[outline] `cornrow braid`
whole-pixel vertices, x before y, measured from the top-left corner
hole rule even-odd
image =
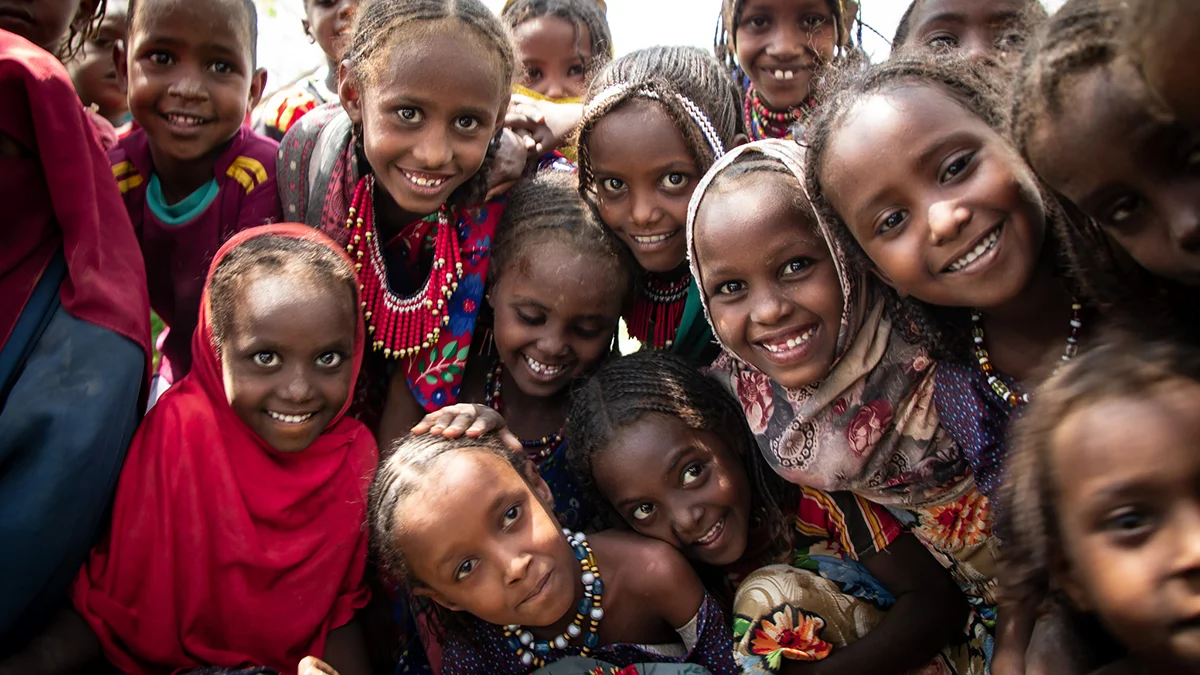
[[[571,441],[567,450],[568,460],[580,483],[594,489],[593,468],[595,457],[605,451],[619,431],[650,415],[660,415],[680,420],[692,429],[716,434],[741,458],[751,486],[752,514],[761,520],[775,546],[772,553],[787,550],[791,545],[783,512],[788,485],[767,466],[758,449],[738,401],[715,380],[705,376],[681,358],[661,352],[643,351],[608,362],[574,391],[572,407],[568,417],[567,436]]]
[[[577,35],[581,27],[586,28],[590,36],[591,62],[584,65],[588,71],[593,71],[613,58],[613,40],[604,7],[595,0],[514,0],[505,6],[499,16],[511,31],[522,23],[545,16],[554,16],[565,20],[575,26]]]
[[[742,13],[746,0],[723,0],[714,35],[713,53],[735,80],[742,90],[748,87],[750,79],[736,59],[736,33],[742,22]],[[861,47],[854,44],[852,27],[858,15],[859,7],[857,0],[826,0],[835,23],[836,46],[837,52],[834,57],[859,52]]]
[[[732,81],[712,56],[697,48],[687,47],[654,47],[633,52],[610,63],[594,77],[589,90],[576,141],[579,161],[579,191],[589,200],[594,196],[595,186],[588,143],[596,122],[628,101],[639,99],[653,100],[663,107],[685,140],[699,172],[703,172],[732,145],[738,136],[745,133],[740,113],[740,94]]]

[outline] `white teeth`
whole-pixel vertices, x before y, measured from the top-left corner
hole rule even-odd
[[[300,424],[307,421],[313,417],[313,413],[302,415],[287,415],[281,414],[271,411],[267,411],[267,414],[277,421],[287,424]]]
[[[694,543],[700,545],[706,545],[712,542],[720,532],[723,524],[723,518],[715,523],[705,535],[695,541]]]
[[[815,334],[816,327],[812,327],[797,338],[789,338],[784,344],[771,344],[763,343],[763,347],[768,351],[772,353],[779,353],[784,351],[793,349],[807,342]]]
[[[951,272],[955,272],[960,270],[971,264],[981,256],[991,250],[998,241],[1000,230],[996,229],[965,256],[954,263],[947,269]]]
[[[411,173],[405,172],[406,177],[415,184],[422,187],[436,187],[441,185],[446,182],[446,178],[433,179],[421,177]]]
[[[528,356],[523,354],[524,359],[531,370],[536,374],[547,377],[554,377],[561,373],[565,370],[565,366],[553,366],[545,364],[535,360]]]
[[[203,119],[194,116],[175,114],[169,114],[167,117],[168,121],[175,125],[184,126],[197,126],[204,123]]]
[[[662,242],[676,235],[678,232],[672,232],[667,234],[648,236],[642,236],[630,235],[638,244],[650,244]]]
[[[794,71],[788,70],[786,71],[777,69],[772,73],[775,79],[784,80],[789,80],[794,79],[795,74]]]

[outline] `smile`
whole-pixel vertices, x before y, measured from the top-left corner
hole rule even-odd
[[[694,541],[693,545],[703,547],[714,543],[720,536],[723,532],[724,522],[725,518],[721,518],[701,537]]]
[[[179,113],[166,113],[164,116],[169,123],[173,126],[188,128],[193,128],[208,123],[208,120],[197,116]]]
[[[783,341],[772,343],[761,343],[762,347],[772,354],[779,354],[793,350],[808,343],[816,332],[818,327],[814,326],[809,328],[798,336],[790,337]]]
[[[998,242],[1002,227],[997,227],[988,235],[975,246],[975,248],[946,268],[946,272],[958,272],[966,269],[987,253],[994,249]]]
[[[404,176],[414,185],[427,191],[436,191],[449,180],[449,177],[432,174],[420,173],[412,172],[401,169]]]
[[[308,421],[313,417],[315,413],[309,413],[301,415],[287,415],[268,410],[267,413],[271,418],[283,424],[296,425],[302,424]]]
[[[785,70],[777,69],[772,71],[768,70],[767,73],[776,80],[792,80],[795,76],[795,70]]]
[[[636,243],[643,246],[648,246],[660,243],[668,240],[679,234],[680,230],[676,230],[668,233],[644,236],[630,235],[630,238]]]
[[[567,370],[566,365],[552,365],[543,363],[525,354],[521,354],[527,366],[533,373],[541,378],[547,379],[551,379],[560,375]]]

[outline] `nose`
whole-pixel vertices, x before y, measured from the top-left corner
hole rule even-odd
[[[289,373],[283,388],[279,393],[280,397],[287,402],[302,403],[312,399],[315,391],[304,368],[296,365]]]
[[[940,201],[931,205],[928,210],[928,223],[932,244],[940,245],[957,238],[964,228],[971,220],[972,214],[970,209],[950,201]]]
[[[777,60],[786,61],[798,57],[810,40],[807,30],[790,27],[780,27],[772,32],[765,51],[768,55]]]
[[[630,198],[631,202],[631,220],[638,229],[644,230],[660,219],[661,213],[656,201],[652,196],[639,194],[641,191],[631,190]]]
[[[192,100],[207,98],[207,92],[203,84],[203,75],[191,67],[179,68],[179,77],[173,80],[168,88],[168,94],[180,98]]]
[[[991,56],[994,50],[993,46],[983,35],[973,34],[964,38],[959,45],[959,50],[960,55],[976,60],[982,59]]]
[[[566,90],[565,83],[561,80],[557,78],[553,78],[547,84],[547,88],[545,94],[548,98],[555,99],[564,98],[566,95]]]
[[[678,540],[684,545],[690,544],[703,533],[696,530],[702,526],[701,519],[703,515],[703,508],[693,503],[678,503],[672,506],[671,516],[673,529]]]
[[[505,576],[504,580],[506,585],[510,585],[519,583],[527,577],[533,556],[527,552],[518,552],[515,554],[510,554],[510,561],[505,570]]]
[[[564,356],[568,350],[568,344],[563,335],[558,331],[548,331],[539,337],[536,343],[537,348],[548,356]]]
[[[789,314],[789,303],[772,289],[767,288],[754,293],[751,297],[751,303],[750,320],[757,324],[768,326],[777,324]]]
[[[1200,250],[1200,205],[1196,195],[1184,193],[1173,197],[1164,210],[1171,236],[1177,247],[1185,252],[1194,253]]]
[[[453,153],[445,130],[439,123],[426,124],[421,131],[419,139],[413,150],[413,154],[424,170],[437,170],[449,163]]]
[[[339,7],[337,17],[343,21],[348,21],[354,17],[358,4],[357,0],[343,0]]]
[[[1186,575],[1194,578],[1200,575],[1200,503],[1192,503],[1182,509],[1176,516],[1173,523],[1175,547],[1170,561],[1172,572],[1177,575]]]

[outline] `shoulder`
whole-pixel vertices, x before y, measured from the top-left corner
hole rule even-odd
[[[122,195],[139,187],[143,187],[150,171],[144,160],[145,132],[139,129],[119,140],[116,145],[109,149],[107,153],[114,179],[117,183]]]
[[[631,568],[637,571],[624,576],[623,581],[630,593],[649,605],[660,609],[663,619],[675,628],[683,626],[693,619],[701,606],[705,593],[703,585],[692,566],[676,548],[662,541],[627,533],[610,533],[603,540],[614,556],[622,556],[622,566],[627,570]]]
[[[258,187],[274,180],[276,171],[275,159],[278,151],[278,143],[253,131],[247,127],[243,126],[232,144],[216,167],[217,179],[230,178],[236,181],[248,195]]]

